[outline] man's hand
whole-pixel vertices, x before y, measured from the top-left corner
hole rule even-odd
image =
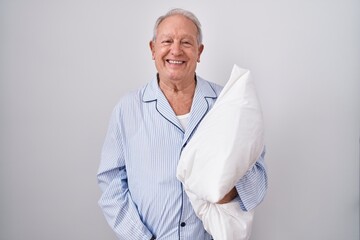
[[[218,202],[216,203],[219,204],[223,204],[231,202],[232,200],[238,196],[238,194],[236,188],[234,187],[230,192],[225,195],[223,199],[222,199]]]

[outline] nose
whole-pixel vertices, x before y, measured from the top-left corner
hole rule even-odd
[[[171,50],[171,54],[175,56],[178,56],[182,54],[183,53],[180,42],[174,42],[172,45]]]

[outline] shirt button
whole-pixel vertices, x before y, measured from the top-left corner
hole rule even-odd
[[[183,227],[187,226],[186,225],[186,223],[185,222],[181,222],[180,226]]]

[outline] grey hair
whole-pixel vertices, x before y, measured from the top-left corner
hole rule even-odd
[[[198,44],[201,44],[202,42],[202,34],[201,25],[197,17],[191,12],[190,11],[178,8],[176,8],[169,11],[164,15],[159,17],[156,22],[154,27],[153,34],[153,39],[151,40],[155,41],[156,39],[156,34],[158,27],[162,21],[168,17],[176,15],[180,15],[185,17],[192,21],[195,25],[197,29],[198,33],[197,36],[197,40]]]

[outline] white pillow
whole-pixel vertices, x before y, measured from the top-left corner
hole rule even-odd
[[[234,65],[230,78],[223,89],[213,107],[203,119],[194,135],[182,152],[177,169],[177,178],[181,181],[197,215],[203,222],[205,229],[213,236],[215,240],[248,239],[250,235],[253,212],[243,212],[237,201],[226,204],[215,204],[220,200],[232,189],[239,180],[252,166],[260,156],[264,147],[264,131],[262,114],[260,105],[253,82],[250,77],[250,71]]]

